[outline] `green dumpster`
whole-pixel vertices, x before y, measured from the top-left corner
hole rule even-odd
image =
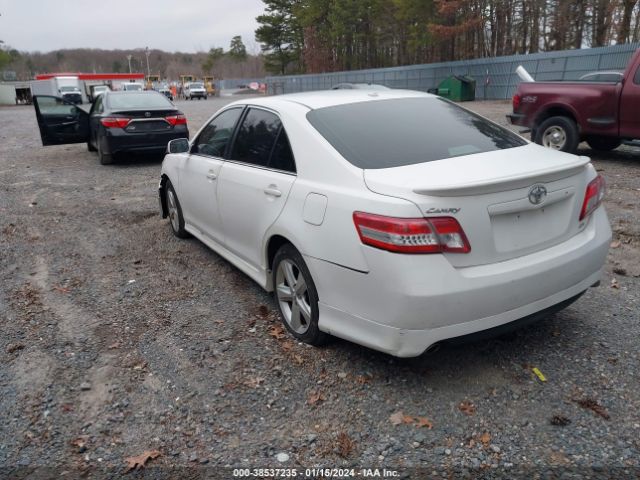
[[[476,83],[474,78],[468,76],[458,75],[453,75],[442,81],[438,87],[437,93],[441,96],[456,101],[471,101],[475,100],[475,91]]]

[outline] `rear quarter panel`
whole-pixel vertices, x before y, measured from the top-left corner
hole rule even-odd
[[[619,97],[622,84],[577,82],[533,82],[529,83],[521,83],[518,87],[516,94],[520,96],[520,107],[513,113],[520,113],[525,115],[518,124],[534,128],[547,118],[557,115],[564,115],[572,117],[578,124],[581,136],[590,135],[605,135],[618,136],[618,129]]]

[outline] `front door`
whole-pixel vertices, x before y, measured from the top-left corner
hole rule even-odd
[[[269,111],[253,107],[248,109],[238,129],[229,157],[223,166],[219,177],[218,196],[226,247],[253,266],[258,269],[265,267],[262,249],[263,242],[266,232],[275,221],[283,208],[290,190],[296,178],[294,160],[286,133],[277,115]]]
[[[640,66],[638,66],[635,72],[631,72],[625,80],[622,90],[620,102],[620,137],[636,139],[640,139]]]
[[[35,107],[37,120],[43,145],[56,145],[87,142],[89,138],[89,114],[79,106],[57,97],[49,96],[33,96],[33,102]]]
[[[186,224],[194,227],[207,236],[219,243],[223,243],[223,239],[217,195],[220,171],[224,161],[224,156],[233,133],[236,124],[242,113],[242,107],[236,107],[224,111],[215,117],[199,134],[192,144],[191,154],[187,156],[180,177],[180,191],[178,195],[180,199]]]

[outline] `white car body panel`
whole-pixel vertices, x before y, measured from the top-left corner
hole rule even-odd
[[[206,164],[186,173],[189,154],[167,154],[161,173],[170,179],[183,206],[186,229],[269,291],[273,289],[267,255],[269,240],[276,235],[284,237],[302,253],[319,292],[319,330],[398,356],[416,356],[441,340],[495,327],[536,313],[582,293],[599,280],[612,235],[603,206],[582,221],[577,221],[587,185],[597,174],[587,159],[530,145],[388,169],[363,170],[346,161],[306,119],[309,110],[347,103],[409,97],[431,97],[419,92],[338,90],[237,101],[225,107],[252,105],[272,110],[280,117],[296,160],[296,175],[219,159],[215,163],[215,187],[202,179],[212,167]],[[356,211],[408,218],[450,215],[461,223],[472,247],[468,254],[397,254],[362,244],[352,217]],[[543,182],[550,194],[542,205],[531,205],[526,198],[532,185]],[[264,193],[267,189],[279,190],[279,197]]]

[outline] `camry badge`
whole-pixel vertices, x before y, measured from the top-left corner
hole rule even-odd
[[[447,213],[454,214],[458,213],[461,209],[462,208],[430,208],[424,213],[429,214],[436,214]]]
[[[530,188],[528,195],[528,198],[531,204],[537,205],[543,202],[543,201],[547,195],[547,190],[545,186],[541,185],[535,185]]]

